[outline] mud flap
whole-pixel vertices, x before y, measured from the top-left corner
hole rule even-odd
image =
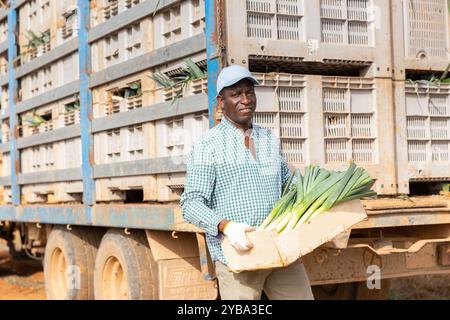
[[[210,280],[206,280],[204,274],[206,265],[202,262],[206,257],[203,251],[200,255],[201,241],[199,246],[196,233],[188,232],[171,233],[166,231],[160,231],[146,230],[146,234],[154,259],[157,263],[158,267],[159,287],[159,297],[163,300],[169,299],[174,300],[211,300],[216,299],[218,295],[217,284],[213,276]]]

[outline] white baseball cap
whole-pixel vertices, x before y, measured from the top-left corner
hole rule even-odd
[[[233,85],[243,79],[249,79],[254,85],[259,85],[259,83],[250,72],[248,69],[240,65],[231,65],[221,70],[217,80],[217,93],[221,93],[222,89]]]

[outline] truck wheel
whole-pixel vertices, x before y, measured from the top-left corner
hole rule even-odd
[[[96,252],[101,238],[99,231],[91,228],[74,227],[70,231],[63,227],[57,226],[51,232],[46,245],[44,260],[44,271],[46,294],[48,299],[55,300],[82,300],[94,298],[93,285],[93,272]]]
[[[375,289],[371,290],[367,288],[367,286],[366,282],[359,282],[358,284],[356,300],[387,300],[389,296],[390,288],[390,279],[382,279],[381,282],[381,288],[379,289]]]
[[[143,231],[139,230],[132,230],[130,235],[126,235],[122,230],[112,229],[106,233],[101,242],[95,262],[94,283],[95,298],[99,300],[113,299],[114,300],[158,300],[158,280],[157,265],[153,258],[147,239]]]
[[[357,283],[340,283],[338,284],[331,284],[315,286],[312,287],[314,298],[317,300],[354,300],[356,296]]]
[[[7,243],[9,250],[9,254],[13,260],[28,260],[31,258],[27,257],[27,256],[23,250],[22,251],[18,251],[16,250],[14,245],[12,239],[8,239],[7,242]]]
[[[382,300],[387,299],[389,292],[390,287],[390,283],[389,279],[381,279],[381,289],[379,290],[375,289],[370,291],[367,287],[366,282],[356,282],[315,286],[312,287],[315,299],[320,300]]]

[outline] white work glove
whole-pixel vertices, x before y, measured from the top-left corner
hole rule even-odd
[[[241,251],[246,251],[251,249],[254,245],[247,239],[246,232],[255,230],[255,228],[243,223],[228,222],[224,228],[223,233],[228,239],[230,243],[236,250]]]

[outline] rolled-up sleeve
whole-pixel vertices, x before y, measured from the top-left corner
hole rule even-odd
[[[208,146],[200,142],[194,145],[188,158],[187,167],[187,174],[184,192],[181,197],[180,203],[182,210],[184,219],[202,229],[207,233],[213,236],[217,236],[218,232],[218,223],[223,220],[219,213],[213,211],[210,207],[215,186],[216,176],[216,169],[212,155]]]

